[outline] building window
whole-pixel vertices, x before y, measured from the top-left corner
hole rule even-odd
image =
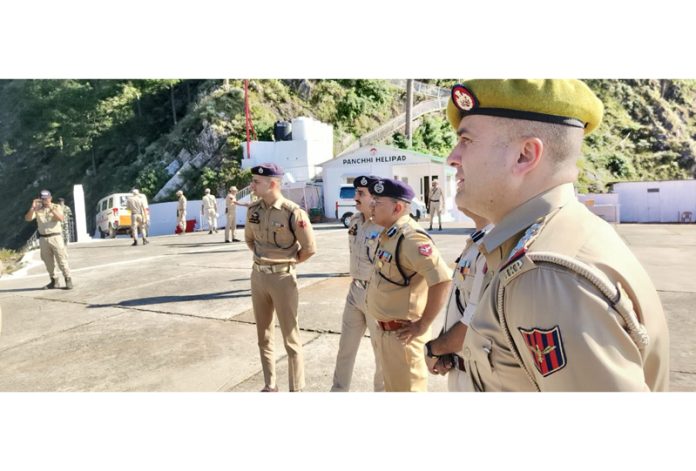
[[[647,191],[649,193],[659,193],[660,189],[658,188],[648,188]]]

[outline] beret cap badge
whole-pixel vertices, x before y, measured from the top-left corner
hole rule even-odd
[[[366,177],[363,177],[361,180],[361,184],[363,185],[367,185],[368,181],[367,181]]]
[[[383,186],[382,182],[377,182],[379,183],[375,184],[374,189],[375,193],[381,194],[384,190],[384,184]]]
[[[258,171],[259,174],[263,174],[263,170],[264,172],[263,168],[259,168]]]
[[[478,101],[473,93],[469,89],[459,83],[452,88],[452,100],[456,107],[463,111],[469,111],[478,106]]]

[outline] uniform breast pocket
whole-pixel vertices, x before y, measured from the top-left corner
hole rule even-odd
[[[493,347],[493,342],[488,338],[480,334],[470,327],[467,331],[462,353],[465,363],[466,369],[475,390],[483,392],[489,390],[499,390],[498,380],[495,374],[491,358]]]
[[[280,247],[288,247],[294,244],[295,240],[291,231],[285,226],[273,227],[273,236],[275,244]]]

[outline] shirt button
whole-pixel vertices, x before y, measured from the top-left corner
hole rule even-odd
[[[471,355],[471,351],[470,350],[467,346],[464,350],[464,358],[466,359],[470,359]]]

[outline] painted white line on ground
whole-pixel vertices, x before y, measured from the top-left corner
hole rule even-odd
[[[122,265],[127,264],[134,263],[138,263],[143,261],[148,260],[165,257],[167,257],[170,255],[158,255],[154,256],[135,259],[117,262],[110,263],[99,265],[70,270],[71,274],[73,273],[87,271],[95,269],[100,269],[105,267]],[[9,279],[17,279],[21,278],[24,279],[40,277],[45,277],[49,275],[46,273],[42,273],[38,274],[19,276],[12,277],[11,275],[6,278]],[[31,265],[36,267],[36,264]]]

